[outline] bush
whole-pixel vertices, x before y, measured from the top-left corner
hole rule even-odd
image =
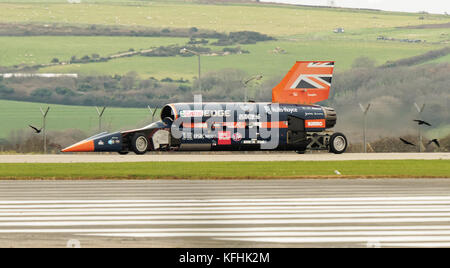
[[[74,96],[77,94],[71,90],[67,88],[60,87],[56,87],[55,90],[56,93],[60,95],[67,96]]]
[[[395,61],[389,61],[381,67],[387,67],[406,66],[411,66],[416,65],[420,63],[429,61],[438,58],[443,57],[449,54],[450,54],[450,47],[445,47],[445,48],[429,51],[425,53],[420,55],[402,59]]]
[[[242,50],[241,47],[237,46],[239,47],[231,48],[225,48],[224,47],[223,52],[227,52],[233,54],[240,54],[238,53],[246,54],[251,53],[247,50]]]
[[[190,92],[192,88],[188,86],[184,85],[180,85],[178,88],[179,91],[184,92]]]
[[[276,39],[267,35],[256,32],[250,31],[241,31],[237,32],[231,32],[228,36],[221,38],[216,42],[211,45],[224,46],[236,44],[254,44],[258,42],[268,41]]]
[[[145,53],[141,54],[144,56],[151,57],[168,57],[180,55],[183,56],[194,56],[194,54],[189,52],[184,53],[180,53],[183,48],[200,53],[210,53],[211,49],[207,47],[191,46],[183,46],[183,47],[176,45],[170,45],[168,46],[161,46],[152,50],[152,51]]]
[[[52,90],[45,88],[39,88],[35,90],[30,94],[33,97],[40,99],[47,99],[51,97],[53,93]]]
[[[195,39],[197,38],[192,37],[191,39],[190,37],[190,41],[186,44],[192,45],[196,45],[200,44],[201,45],[205,45],[209,43],[209,41],[203,38],[199,40]]]
[[[78,91],[84,92],[93,91],[94,89],[94,88],[91,84],[87,83],[83,83],[78,86]]]
[[[0,84],[0,94],[10,94],[14,93],[14,89],[12,88],[10,88],[2,84]]]

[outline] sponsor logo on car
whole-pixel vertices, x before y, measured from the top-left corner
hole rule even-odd
[[[258,114],[239,114],[239,120],[260,120],[261,118],[262,117]]]
[[[311,120],[305,120],[305,128],[325,128],[325,119],[313,119]]]
[[[110,138],[107,142],[110,146],[111,145],[120,144],[121,142],[119,137],[114,136]]]
[[[243,143],[246,144],[264,144],[267,142],[264,140],[244,140]]]
[[[235,132],[232,136],[232,139],[236,142],[238,142],[242,140],[242,134],[238,132],[236,134]]]
[[[183,110],[181,111],[180,112],[180,116],[183,117],[230,117],[231,115],[231,110]]]
[[[218,134],[218,144],[221,145],[230,145],[231,143],[231,132],[229,131],[219,131]]]
[[[297,107],[281,106],[276,107],[269,105],[271,106],[264,106],[266,113],[271,114],[273,113],[271,112],[280,113],[296,113],[298,112],[298,108]]]

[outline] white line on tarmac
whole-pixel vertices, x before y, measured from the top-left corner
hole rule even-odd
[[[59,208],[55,209],[51,208],[37,209],[17,209],[13,208],[9,209],[0,209],[0,213],[29,212],[77,212],[111,212],[144,211],[189,211],[189,209],[193,211],[223,211],[246,210],[260,210],[264,211],[269,210],[310,210],[321,212],[325,211],[348,210],[351,212],[361,210],[362,212],[367,211],[410,211],[426,211],[430,210],[441,211],[445,211],[450,210],[450,206],[446,205],[427,205],[415,206],[403,205],[381,206],[362,205],[354,206],[341,205],[313,206],[240,206],[234,205],[230,206],[204,207],[196,205],[191,207],[150,207],[146,208],[144,207],[130,208],[132,207],[122,208],[118,207],[110,208]]]
[[[125,220],[109,221],[105,220],[99,221],[61,221],[25,222],[21,221],[15,222],[0,222],[0,226],[4,227],[9,226],[91,226],[130,225],[211,225],[252,224],[328,224],[332,223],[336,224],[341,223],[417,223],[440,222],[450,222],[450,217],[439,217],[433,218],[428,218],[347,218],[325,219],[273,219],[267,220],[261,219],[229,220],[225,219],[221,220],[157,220],[147,221],[143,220],[137,221],[123,221]]]
[[[442,241],[446,242],[450,241],[450,236],[375,236],[363,236],[359,237],[278,237],[280,238],[273,237],[269,237],[249,238],[245,237],[237,238],[214,238],[218,240],[237,241],[255,242],[276,243],[340,243],[346,242],[349,243],[356,243],[379,242],[381,243],[386,242],[421,242],[419,241],[428,242],[438,242]],[[113,234],[109,236],[117,236]]]
[[[187,207],[198,206],[202,207],[221,206],[228,206],[244,204],[247,205],[262,205],[267,206],[290,205],[294,206],[311,205],[441,205],[445,204],[450,205],[450,201],[431,200],[427,201],[382,201],[350,202],[246,202],[244,201],[236,203],[217,203],[205,202],[201,203],[197,202],[193,203],[186,203],[181,200],[176,200],[183,203],[175,203],[171,202],[167,203],[139,203],[117,204],[79,204],[57,205],[48,204],[50,205],[0,205],[0,209],[39,208],[89,208],[112,207]]]
[[[349,188],[363,192],[368,192],[373,191],[377,192],[390,191],[408,191],[401,187],[393,187],[388,189],[368,187],[361,188],[359,187],[353,187],[349,186],[347,189],[343,188],[319,188],[313,189],[306,187],[309,185],[293,185],[279,186],[275,185],[267,186],[261,186],[249,184],[245,185],[229,186],[225,184],[212,187],[196,186],[198,187],[184,187],[180,188],[171,186],[158,186],[150,184],[146,185],[138,185],[135,187],[124,187],[123,191],[126,192],[145,191],[154,192],[160,191],[183,192],[194,192],[199,189],[204,190],[216,191],[243,190],[249,190],[249,189],[258,191],[287,190],[310,191],[339,192],[348,193]],[[94,187],[103,187],[102,192],[113,192],[122,191],[119,186],[117,187],[110,187],[106,184],[92,185],[87,185],[84,187],[70,187],[71,185],[57,187],[53,187],[49,185],[28,185],[21,187],[10,187],[10,185],[0,185],[0,191],[3,191],[4,193],[11,192],[15,193],[25,191],[32,193],[38,193],[42,191],[55,192],[55,191],[78,192],[83,191],[88,192],[97,192],[91,188]],[[441,191],[446,189],[435,188],[431,187],[423,189],[415,189],[422,191]],[[41,190],[36,190],[34,186],[38,186]]]
[[[298,237],[331,237],[335,236],[344,238],[358,236],[373,236],[372,239],[401,236],[415,236],[419,239],[415,241],[434,241],[432,240],[421,240],[421,237],[436,235],[449,237],[450,231],[423,231],[372,231],[328,232],[235,232],[229,233],[209,232],[188,232],[172,233],[156,232],[152,233],[148,232],[135,232],[113,233],[88,233],[85,235],[100,236],[109,236],[132,237],[216,237],[214,238],[223,237],[278,237],[282,238],[287,237],[291,238]]]
[[[428,201],[443,200],[450,200],[450,196],[409,196],[405,197],[361,197],[339,198],[285,198],[251,199],[215,199],[201,200],[197,199],[187,200],[183,200],[183,202],[190,203],[215,202],[318,202],[316,201],[328,202],[361,201],[392,201],[415,200],[424,200]],[[0,204],[38,204],[71,203],[157,203],[162,202],[166,203],[175,202],[180,202],[180,200],[44,200],[40,201],[0,201]]]
[[[247,196],[251,198],[255,198],[262,196],[269,198],[274,198],[280,196],[290,196],[295,197],[305,195],[311,196],[318,195],[330,195],[336,198],[344,198],[353,195],[352,191],[346,192],[329,192],[323,191],[305,190],[303,191],[294,189],[288,190],[280,190],[260,191],[252,189],[237,189],[225,191],[207,191],[203,189],[201,191],[197,190],[182,192],[173,192],[165,190],[155,191],[147,191],[142,189],[132,192],[120,191],[120,190],[108,192],[103,190],[102,193],[95,192],[81,191],[76,192],[60,191],[49,192],[44,190],[39,192],[31,193],[26,191],[8,192],[0,192],[0,196],[4,198],[9,198],[13,197],[17,198],[21,196],[29,198],[31,197],[38,198],[48,198],[48,196],[76,198],[89,196],[102,197],[130,197],[141,196],[147,198],[153,196],[156,198],[167,197],[183,198],[186,199],[192,198],[192,195],[203,195],[207,196],[214,192],[214,196],[224,196],[228,197]],[[388,195],[392,195],[409,197],[415,192],[407,191],[402,191],[388,191],[380,192],[370,191],[364,192],[358,191],[358,195],[364,195],[368,197],[375,197],[381,194]],[[425,194],[429,196],[439,196],[447,192],[445,191],[435,191],[429,192],[421,191],[416,193],[417,196]]]
[[[291,153],[253,154],[190,154],[171,153],[167,154],[148,154],[143,156],[129,155],[124,157],[119,155],[107,155],[87,154],[77,155],[78,154],[69,155],[0,155],[0,163],[94,163],[107,163],[130,162],[159,162],[174,161],[189,162],[198,161],[202,162],[221,161],[307,161],[334,161],[357,160],[394,160],[417,159],[450,159],[450,153],[369,153],[365,154],[359,153],[348,153],[340,155],[328,154],[310,154],[300,155]]]
[[[428,248],[450,248],[450,242],[412,242],[408,243],[384,243],[380,244],[380,247],[409,247]]]
[[[131,187],[118,185],[114,187],[108,184],[104,184],[86,185],[82,187],[78,185],[60,185],[62,186],[39,184],[27,184],[20,187],[15,187],[11,185],[0,183],[0,192],[5,193],[11,192],[14,193],[26,191],[28,193],[40,193],[41,191],[48,192],[58,192],[62,191],[67,192],[74,192],[78,191],[85,192],[100,192],[92,189],[96,187],[102,189],[102,192],[127,192],[144,191],[155,192],[159,191],[182,192],[195,192],[199,190],[210,191],[220,191],[229,192],[229,190],[254,190],[258,191],[287,190],[304,191],[323,192],[336,193],[334,192],[345,193],[349,193],[353,190],[364,193],[368,193],[373,192],[378,193],[402,191],[410,193],[416,191],[421,193],[430,191],[443,192],[447,190],[439,187],[431,187],[427,186],[422,188],[410,189],[409,190],[399,186],[390,186],[389,188],[379,187],[357,187],[349,185],[346,187],[316,187],[312,187],[308,184],[299,184],[305,181],[301,179],[298,184],[286,185],[260,185],[249,183],[245,185],[239,185],[231,186],[227,184],[218,184],[213,187],[193,184],[192,186],[178,186],[180,187],[155,185],[150,183],[145,185],[138,185]],[[36,190],[37,186],[41,190]]]
[[[131,215],[162,214],[166,215],[177,214],[245,214],[255,214],[264,212],[266,214],[289,213],[298,213],[313,212],[315,216],[320,213],[351,213],[384,212],[450,212],[450,207],[446,206],[447,207],[435,208],[430,208],[410,209],[412,208],[394,209],[389,208],[381,209],[377,208],[373,209],[369,208],[359,209],[320,209],[305,211],[305,209],[295,208],[282,208],[264,207],[256,209],[242,208],[238,210],[232,210],[229,208],[209,208],[205,210],[204,208],[194,209],[169,209],[165,208],[145,209],[117,209],[113,210],[97,209],[92,210],[92,209],[73,211],[62,209],[51,212],[42,211],[38,212],[26,212],[22,210],[12,210],[15,211],[21,211],[19,212],[4,212],[0,209],[0,220],[6,216],[65,216],[88,215]]]
[[[248,215],[244,214],[236,215],[175,215],[153,216],[72,216],[67,216],[61,217],[57,216],[27,217],[28,216],[20,217],[0,217],[0,222],[17,221],[66,221],[70,220],[77,221],[84,221],[88,220],[97,221],[106,220],[104,221],[119,220],[197,220],[197,219],[201,220],[206,219],[210,220],[233,219],[288,219],[309,218],[313,219],[330,218],[382,218],[380,219],[391,217],[450,217],[450,212],[437,213],[433,212],[431,213],[346,213],[348,214],[343,213],[339,214],[335,213],[315,214],[256,214]]]
[[[145,233],[152,233],[159,232],[157,233],[192,232],[258,232],[303,231],[325,232],[330,231],[344,231],[348,234],[354,231],[393,231],[398,230],[402,231],[413,230],[446,230],[450,231],[450,226],[442,225],[420,226],[413,226],[408,226],[330,226],[325,227],[321,226],[317,227],[249,227],[223,228],[212,228],[208,227],[204,228],[203,227],[191,228],[115,228],[93,229],[86,228],[78,229],[71,228],[69,229],[12,229],[0,229],[0,233]]]

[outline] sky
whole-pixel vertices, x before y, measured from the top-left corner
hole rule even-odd
[[[337,7],[365,8],[378,9],[389,11],[412,12],[426,11],[430,13],[443,14],[446,12],[450,15],[450,0],[424,0],[420,1],[416,0],[333,0]],[[329,6],[332,0],[259,0],[262,2],[271,2],[295,4],[308,5],[312,5]]]

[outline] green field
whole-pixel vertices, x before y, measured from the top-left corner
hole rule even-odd
[[[337,61],[337,71],[348,69],[356,58],[364,56],[374,59],[379,65],[391,60],[418,55],[427,51],[440,48],[447,45],[450,38],[450,29],[407,29],[395,27],[428,24],[440,24],[450,22],[450,17],[442,15],[425,15],[423,20],[419,20],[420,14],[346,9],[321,8],[264,4],[207,4],[188,3],[181,1],[90,1],[79,4],[69,4],[64,0],[42,1],[22,1],[15,3],[11,0],[1,0],[0,5],[0,23],[35,23],[51,27],[52,23],[83,26],[94,24],[106,26],[168,28],[185,28],[194,27],[225,32],[249,30],[275,36],[278,41],[260,43],[253,45],[243,45],[251,54],[213,57],[203,57],[203,72],[216,71],[225,68],[239,68],[250,74],[263,73],[266,79],[281,75],[297,60],[307,60],[316,59]],[[48,64],[54,57],[64,62],[74,55],[79,58],[96,53],[103,57],[132,48],[139,49],[165,45],[186,43],[187,38],[99,37],[75,37],[71,36],[57,37],[42,36],[34,37],[0,37],[0,66],[10,66],[20,64]],[[149,58],[143,57],[131,57],[100,63],[77,64],[42,68],[39,72],[74,72],[82,74],[124,74],[134,70],[143,77],[152,76],[158,78],[172,77],[177,78],[182,77],[190,79],[196,74],[196,58],[168,57]],[[399,39],[404,38],[426,40],[426,43],[403,43],[395,41],[376,41],[379,35]],[[335,34],[332,30],[338,27],[345,27],[345,34]],[[287,54],[274,54],[273,50],[278,47],[284,49]],[[442,63],[448,61],[448,57],[435,60]],[[223,47],[211,47],[220,51]]]
[[[34,65],[35,64],[49,64],[53,58],[57,58],[61,61],[69,61],[72,56],[77,56],[77,58],[81,58],[86,55],[90,56],[95,53],[100,55],[100,57],[106,57],[119,52],[125,52],[132,48],[136,50],[172,44],[183,44],[187,42],[188,38],[163,38],[141,37],[121,37],[99,36],[95,37],[87,36],[43,36],[21,37],[3,37],[0,37],[0,66],[8,66],[22,64]],[[114,74],[114,71],[109,72]]]
[[[432,29],[406,29],[397,27],[427,24],[442,24],[450,22],[450,16],[346,9],[322,8],[267,4],[202,4],[180,1],[151,1],[87,0],[80,4],[68,4],[66,0],[0,0],[0,23],[13,23],[46,25],[50,28],[52,24],[86,27],[93,24],[106,26],[168,28],[185,28],[194,27],[225,32],[251,30],[277,37],[278,41],[262,42],[252,45],[242,45],[250,54],[202,57],[202,73],[229,68],[243,69],[250,75],[261,73],[267,79],[278,77],[286,73],[296,60],[336,60],[336,72],[349,69],[355,59],[364,56],[373,59],[379,66],[385,62],[418,55],[447,46],[450,38],[450,28]],[[103,57],[130,49],[139,50],[163,45],[184,44],[189,38],[84,36],[42,36],[26,37],[0,36],[0,66],[47,64],[55,57],[64,62],[75,56],[79,58],[96,53]],[[155,77],[159,79],[169,77],[176,79],[182,78],[193,81],[197,74],[197,57],[136,57],[115,59],[108,62],[52,66],[39,69],[39,72],[78,73],[88,75],[104,75],[125,74],[132,71],[137,72],[142,78]],[[97,132],[97,115],[94,107],[52,105],[48,120],[48,130],[56,130],[74,128],[90,133]],[[0,104],[0,138],[5,138],[14,130],[29,130],[27,124],[41,125],[39,107],[44,104],[6,101],[2,100]],[[149,122],[147,109],[118,109],[108,108],[103,121],[105,129],[112,130],[138,127]],[[404,43],[396,41],[376,41],[379,35],[399,39],[405,38],[427,40],[420,43]],[[446,55],[431,62],[450,62],[450,55]],[[338,27],[345,27],[345,33],[335,34],[332,30]],[[272,53],[276,47],[286,50],[285,54]],[[224,47],[209,46],[215,50],[220,50]]]
[[[25,179],[29,178],[58,179],[142,179],[174,178],[181,179],[209,179],[220,178],[239,179],[252,178],[280,178],[323,177],[349,177],[353,178],[362,177],[397,177],[401,178],[408,177],[450,177],[450,161],[446,160],[397,160],[391,161],[380,160],[376,161],[318,161],[248,162],[157,162],[135,163],[85,163],[63,164],[0,164],[0,179]],[[338,170],[343,174],[340,176],[335,175],[334,170]]]
[[[347,30],[343,33],[337,34],[329,32],[330,31],[303,35],[292,36],[289,38],[298,40],[305,39],[309,39],[325,41],[343,40],[362,41],[375,41],[380,35],[388,38],[401,39],[419,40],[426,41],[426,43],[437,44],[437,43],[448,44],[450,40],[450,28],[426,29],[409,29],[393,27],[388,27],[386,28],[364,28]],[[393,42],[397,44],[402,42],[396,41],[385,41],[388,42]]]
[[[45,104],[22,102],[0,100],[0,138],[6,138],[15,130],[22,130],[31,133],[33,132],[28,126],[29,123],[39,128],[42,124],[42,118],[39,107],[46,108]],[[47,128],[49,131],[66,129],[78,129],[90,134],[98,133],[98,119],[95,107],[83,106],[52,105],[47,118]],[[103,118],[103,122],[104,130],[114,131],[115,130],[124,130],[130,128],[142,127],[151,121],[151,117],[147,108],[137,109],[139,108],[107,108]]]
[[[429,23],[444,23],[449,22],[450,18],[443,15],[430,15],[424,20],[419,20],[420,14],[370,11],[359,11],[348,9],[336,9],[271,5],[241,5],[237,4],[217,5],[203,5],[190,3],[152,2],[104,3],[94,4],[84,3],[75,5],[66,3],[0,3],[0,10],[2,10],[1,22],[31,22],[83,24],[120,25],[134,26],[139,25],[153,27],[164,27],[179,28],[194,27],[205,28],[223,32],[246,30],[256,31],[277,36],[282,36],[330,31],[337,27],[343,27],[347,29],[376,28],[403,26]]]
[[[291,41],[273,41],[260,43],[253,45],[242,45],[250,54],[219,56],[202,56],[202,70],[205,74],[210,71],[215,71],[227,68],[236,68],[244,70],[249,74],[261,73],[267,78],[283,75],[290,69],[296,60],[336,60],[336,69],[340,71],[349,69],[356,58],[363,56],[367,56],[375,60],[377,64],[383,64],[387,61],[418,55],[442,46],[426,44],[419,45],[406,43],[382,42],[369,41],[365,42],[356,42],[340,40],[333,41],[331,46],[328,42],[307,40],[299,42]],[[41,68],[40,72],[60,72],[88,74],[124,74],[130,71],[135,71],[145,77],[151,76],[159,78],[171,77],[176,78],[182,77],[191,80],[197,73],[197,57],[149,57],[135,56],[135,57],[116,59],[108,62],[84,64],[63,65]],[[277,46],[285,50],[286,54],[278,54],[272,53]],[[213,47],[213,49],[221,49],[221,47]],[[122,37],[123,41],[128,38]]]

